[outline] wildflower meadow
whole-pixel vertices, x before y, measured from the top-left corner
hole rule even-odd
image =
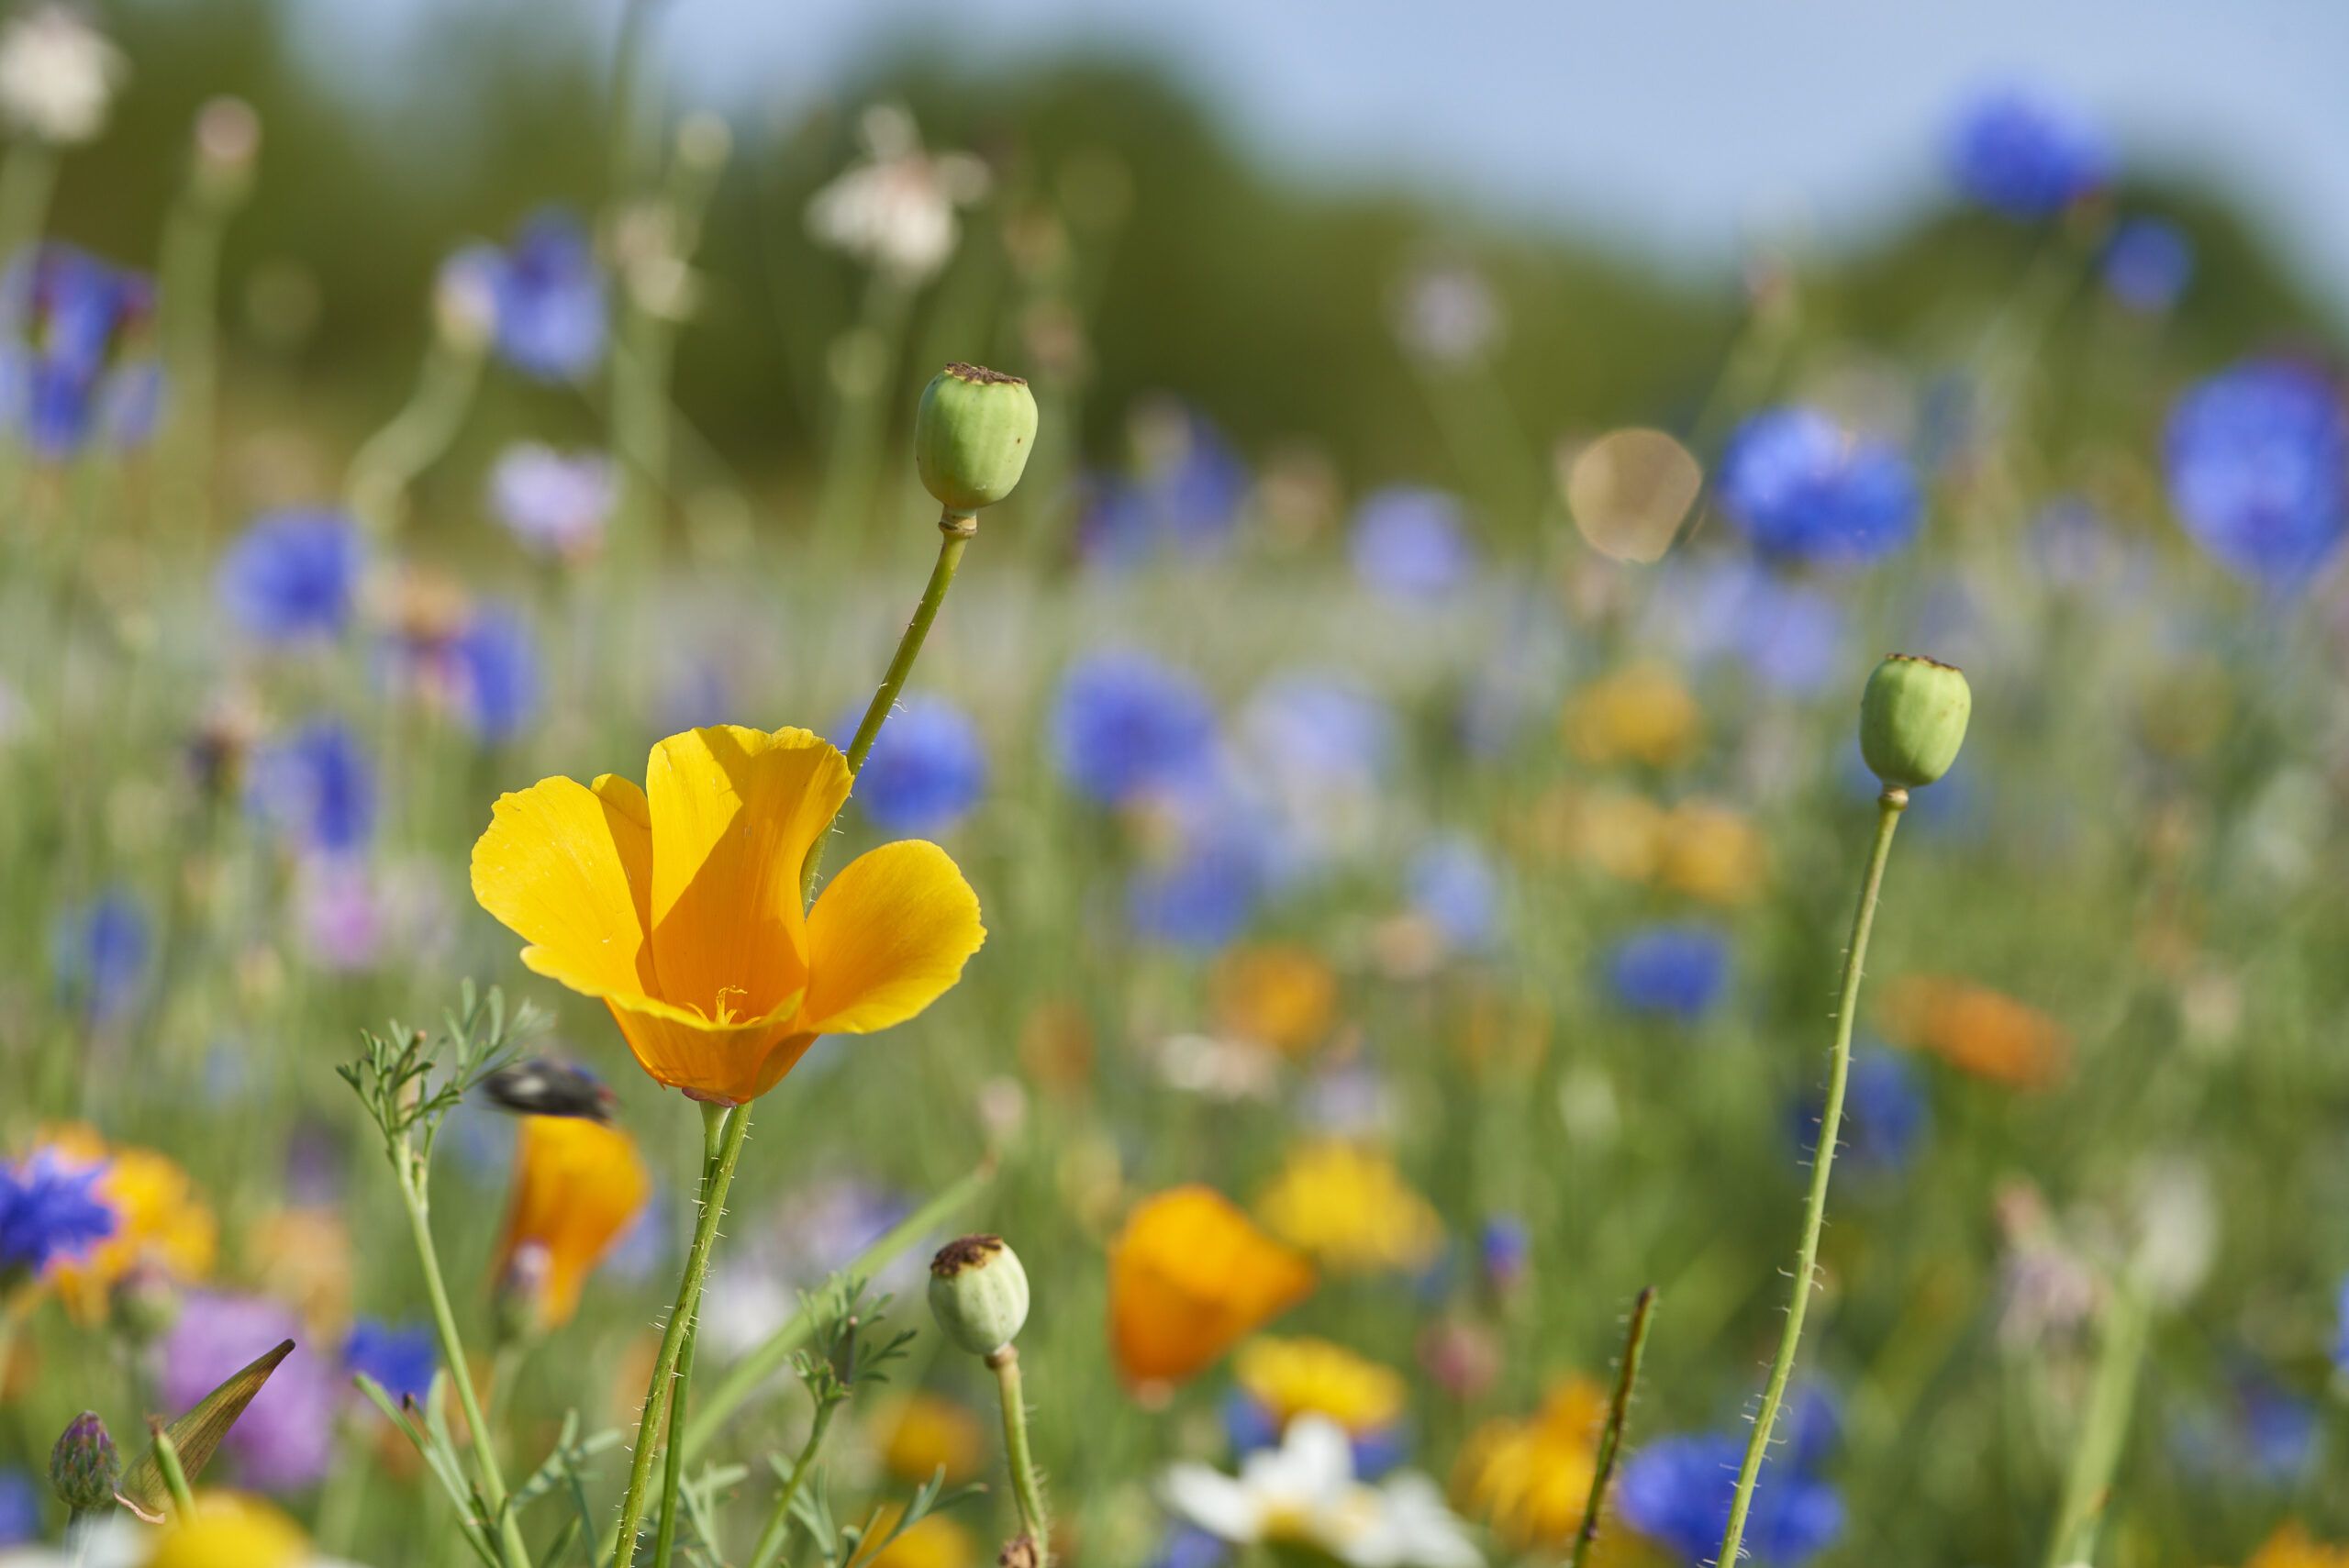
[[[1898,231],[1843,246],[1758,228],[1735,266],[1669,275],[1430,195],[1344,194],[1265,169],[1149,64],[999,65],[884,52],[791,112],[698,102],[661,46],[697,0],[451,15],[429,86],[362,112],[304,75],[295,6],[17,3],[0,28],[0,1568],[1335,1568],[2349,1565],[2349,1054],[2343,1053],[2349,435],[2340,317],[2210,185],[2177,182],[2087,95],[2021,72],[1903,108],[1928,174]]]

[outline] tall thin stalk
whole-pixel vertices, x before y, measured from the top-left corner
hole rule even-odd
[[[1842,975],[1829,1079],[1794,1272],[1795,1286],[1782,1334],[1737,1480],[1731,1513],[1717,1562],[1728,1568],[1737,1562],[1753,1492],[1792,1373],[1809,1302],[1816,1284],[1817,1258],[1848,1076],[1853,1029],[1865,955],[1892,840],[1909,798],[1907,789],[1887,786],[1879,797],[1876,831],[1865,869]]]

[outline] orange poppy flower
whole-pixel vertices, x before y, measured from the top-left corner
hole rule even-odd
[[[472,858],[472,886],[481,906],[530,943],[521,956],[531,970],[606,1003],[640,1066],[658,1082],[713,1103],[740,1104],[771,1090],[821,1033],[870,1033],[913,1018],[952,985],[985,938],[976,897],[946,851],[927,841],[898,841],[870,851],[839,872],[812,907],[803,909],[799,878],[807,855],[847,799],[852,779],[841,752],[805,728],[766,732],[730,725],[673,735],[652,748],[645,787],[607,773],[587,786],[560,776],[501,797]]]
[[[582,1118],[533,1116],[521,1118],[510,1205],[495,1256],[494,1273],[503,1294],[521,1306],[524,1317],[540,1331],[560,1327],[575,1314],[584,1281],[643,1207],[650,1195],[650,1178],[632,1139],[621,1129]]]
[[[2065,1029],[2044,1013],[2018,999],[1968,981],[1946,976],[1915,975],[1896,981],[1887,989],[1879,1016],[1887,1032],[1897,1043],[1932,1053],[1972,1075],[2018,1089],[2046,1088],[2061,1079],[2068,1067],[2069,1038]]]
[[[1301,1299],[1313,1287],[1315,1272],[1305,1257],[1264,1234],[1229,1199],[1203,1185],[1185,1185],[1146,1199],[1132,1211],[1109,1253],[1109,1328],[1113,1357],[1125,1381],[1133,1387],[1178,1383],[1205,1369],[1241,1340]]]

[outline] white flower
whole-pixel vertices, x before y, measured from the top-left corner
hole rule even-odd
[[[1162,1480],[1162,1497],[1169,1509],[1187,1522],[1233,1545],[1287,1540],[1310,1545],[1355,1568],[1479,1568],[1482,1558],[1431,1480],[1421,1475],[1403,1473],[1375,1488],[1354,1479],[1350,1444],[1342,1429],[1323,1416],[1301,1415],[1289,1423],[1281,1448],[1249,1454],[1236,1478],[1199,1464],[1175,1464]]]
[[[869,107],[860,124],[866,157],[814,195],[808,209],[809,228],[820,241],[864,261],[907,285],[918,284],[941,271],[952,255],[960,233],[955,209],[981,199],[988,186],[985,164],[967,153],[927,153],[909,113],[896,105]]]
[[[56,145],[87,142],[102,131],[113,93],[125,72],[125,57],[74,8],[66,4],[44,3],[18,12],[0,27],[0,117],[15,128]]]

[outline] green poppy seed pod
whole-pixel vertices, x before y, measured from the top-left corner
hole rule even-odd
[[[1965,734],[1971,708],[1971,691],[1964,673],[1954,667],[1918,655],[1894,654],[1881,662],[1870,676],[1863,695],[1860,740],[1865,762],[1888,789],[1929,785],[1943,777],[1956,759]]]
[[[966,363],[952,362],[929,384],[920,399],[915,431],[915,458],[923,484],[951,515],[966,517],[1007,496],[1018,484],[1035,441],[1039,421],[1038,408],[1029,384],[1022,379]]]
[[[103,1419],[96,1413],[85,1410],[67,1426],[51,1451],[50,1474],[57,1496],[77,1514],[111,1507],[121,1467],[117,1450]]]
[[[1030,1299],[1029,1283],[1019,1259],[997,1235],[968,1235],[948,1244],[932,1259],[929,1296],[930,1307],[942,1332],[957,1345],[974,1355],[988,1357],[1011,1343],[1025,1324]]]

